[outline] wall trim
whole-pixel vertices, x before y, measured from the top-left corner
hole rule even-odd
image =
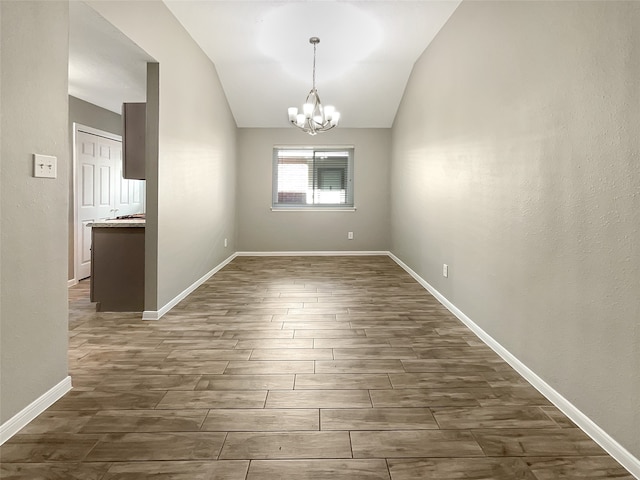
[[[391,252],[385,251],[282,251],[256,252],[247,251],[245,252],[237,252],[235,256],[389,256]]]
[[[608,453],[633,475],[640,480],[640,460],[634,456],[574,405],[524,364],[474,322],[438,291],[390,251],[388,256],[407,272],[486,344],[521,375],[526,380],[570,419]]]
[[[0,446],[7,441],[64,395],[72,389],[71,377],[68,376],[39,397],[7,421],[0,426]]]
[[[74,286],[78,284],[79,282],[74,278],[68,280],[68,286],[69,288]]]
[[[147,310],[143,311],[142,320],[158,320],[196,289],[211,277],[234,259],[238,255],[235,252],[222,262],[200,278],[157,311]]]

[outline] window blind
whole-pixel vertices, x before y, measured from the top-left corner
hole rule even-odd
[[[274,206],[336,206],[353,207],[352,177],[353,148],[324,148],[320,149],[304,148],[275,148],[274,153]]]

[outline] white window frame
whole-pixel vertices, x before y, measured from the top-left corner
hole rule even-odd
[[[311,211],[325,211],[329,210],[350,211],[355,211],[354,194],[354,146],[350,145],[346,146],[342,145],[319,145],[315,146],[307,145],[303,146],[295,145],[296,146],[287,145],[285,146],[274,146],[273,150],[272,173],[272,211],[298,211],[302,210]],[[346,151],[348,154],[346,177],[346,202],[341,204],[331,203],[279,203],[278,178],[280,151],[284,150],[292,150],[290,151],[302,150],[316,152]],[[314,195],[318,191],[314,188],[312,193],[307,190],[307,198],[311,198],[315,201]],[[314,165],[314,171],[319,170]],[[312,183],[317,184],[317,180]]]

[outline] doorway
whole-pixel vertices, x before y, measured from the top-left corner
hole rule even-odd
[[[74,215],[75,221],[74,236],[75,240],[74,253],[74,278],[79,281],[91,275],[91,223],[121,216],[145,213],[145,182],[141,180],[130,180],[122,177],[122,140],[120,136],[75,123],[74,124],[73,156],[74,160]]]

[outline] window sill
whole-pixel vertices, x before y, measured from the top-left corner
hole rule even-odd
[[[271,211],[276,212],[293,212],[291,211],[300,212],[355,212],[357,208],[355,207],[309,207],[299,206],[275,207],[271,206]]]

